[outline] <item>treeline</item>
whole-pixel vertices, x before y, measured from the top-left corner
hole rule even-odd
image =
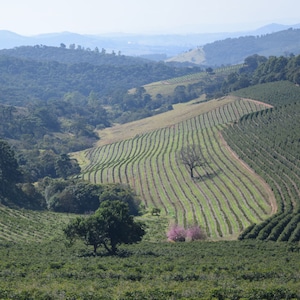
[[[216,66],[238,64],[244,61],[245,58],[254,54],[255,53],[262,56],[285,56],[292,53],[299,54],[300,44],[300,29],[290,29],[259,36],[245,36],[237,38],[230,38],[207,44],[203,47],[205,53],[206,65],[211,66]]]
[[[268,58],[256,54],[245,59],[243,67],[240,68],[238,72],[231,73],[223,83],[221,89],[220,89],[222,93],[227,93],[242,89],[251,86],[255,86],[262,83],[282,81],[286,80],[296,84],[300,84],[300,55],[296,56],[292,54],[288,57],[281,56],[279,57],[272,56]]]
[[[60,47],[48,46],[44,45],[28,46],[24,46],[18,47],[11,49],[4,49],[0,50],[0,55],[3,55],[23,59],[27,59],[37,61],[54,61],[66,64],[70,64],[87,63],[94,65],[112,65],[117,66],[132,65],[136,65],[141,64],[150,63],[150,60],[144,59],[138,57],[128,56],[123,55],[120,51],[116,53],[113,51],[109,54],[105,48],[99,49],[97,46],[95,49],[85,48],[79,45],[71,44],[68,46],[62,43]]]

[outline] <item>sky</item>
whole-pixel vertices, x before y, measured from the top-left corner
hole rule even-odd
[[[0,30],[8,30],[22,35],[29,36],[46,33],[62,32],[66,31],[84,34],[127,33],[141,33],[145,34],[162,33],[196,33],[252,30],[271,23],[277,23],[288,25],[300,23],[300,0],[294,0],[176,0],[0,0]]]

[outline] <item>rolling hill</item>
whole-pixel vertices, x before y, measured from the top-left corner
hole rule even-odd
[[[108,256],[100,251],[95,257],[83,244],[76,243],[69,249],[62,234],[62,227],[78,215],[8,208],[0,203],[0,298],[7,299],[203,299],[299,299],[299,258],[300,220],[299,207],[300,191],[299,122],[300,118],[299,85],[289,81],[267,81],[282,78],[281,73],[298,81],[298,60],[296,56],[288,65],[292,63],[292,71],[282,68],[274,74],[278,60],[271,60],[266,64],[261,78],[264,83],[241,89],[225,97],[209,100],[203,96],[192,101],[173,105],[173,110],[134,122],[110,127],[98,131],[101,138],[94,147],[72,154],[79,161],[82,168],[81,177],[91,182],[118,182],[131,185],[143,201],[143,216],[137,217],[147,224],[147,234],[140,244],[122,246],[116,256]],[[151,96],[158,93],[168,96],[177,84],[189,88],[189,84],[198,81],[214,81],[217,77],[217,69],[214,74],[198,73],[157,82],[143,86]],[[205,231],[207,238],[206,242],[174,243],[165,243],[167,226],[175,222],[185,227],[198,225]],[[189,145],[198,145],[205,164],[195,169],[196,178],[191,178],[188,170],[182,163],[178,155],[181,149]],[[161,216],[151,216],[152,207],[161,208]],[[269,65],[273,66],[271,77],[267,70]],[[20,117],[24,109],[13,113]],[[238,72],[239,67],[232,67],[231,71]]]
[[[167,60],[170,61],[186,62],[208,66],[213,66],[230,65],[242,63],[247,57],[256,54],[268,57],[271,56],[288,56],[292,54],[297,55],[299,54],[300,36],[300,29],[293,29],[289,29],[267,34],[257,35],[248,35],[220,40],[209,43],[197,48],[193,48]]]
[[[95,183],[118,182],[131,185],[143,200],[146,208],[157,207],[172,220],[181,225],[186,226],[197,224],[206,229],[207,236],[211,239],[217,239],[222,238],[231,239],[238,236],[244,229],[254,222],[259,222],[265,219],[276,211],[276,205],[271,191],[267,189],[262,179],[254,174],[230,153],[218,132],[227,124],[236,121],[244,114],[263,109],[263,104],[232,98],[225,98],[204,103],[189,103],[185,105],[180,105],[166,114],[108,129],[100,133],[102,138],[97,147],[75,154],[82,166],[82,178]],[[197,179],[190,178],[187,170],[178,158],[179,150],[190,144],[200,145],[204,158],[208,163],[207,167],[197,169]]]

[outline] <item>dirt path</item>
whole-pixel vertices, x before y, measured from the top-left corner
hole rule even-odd
[[[243,100],[255,103],[256,104],[265,106],[267,108],[272,108],[273,106],[264,102],[262,102],[260,101],[247,98],[242,98]]]
[[[276,213],[277,211],[277,203],[274,195],[269,185],[264,181],[262,177],[261,177],[242,160],[239,157],[229,146],[225,140],[223,136],[219,130],[219,136],[222,146],[227,149],[230,154],[234,160],[236,160],[240,165],[254,176],[261,184],[266,192],[268,196],[268,200],[270,204],[271,208],[271,213],[272,215]]]

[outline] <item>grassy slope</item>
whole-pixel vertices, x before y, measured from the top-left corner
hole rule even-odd
[[[167,60],[167,62],[188,62],[201,65],[202,64],[205,62],[205,53],[203,50],[203,48],[196,48],[198,49],[193,49],[191,50],[180,54]]]

